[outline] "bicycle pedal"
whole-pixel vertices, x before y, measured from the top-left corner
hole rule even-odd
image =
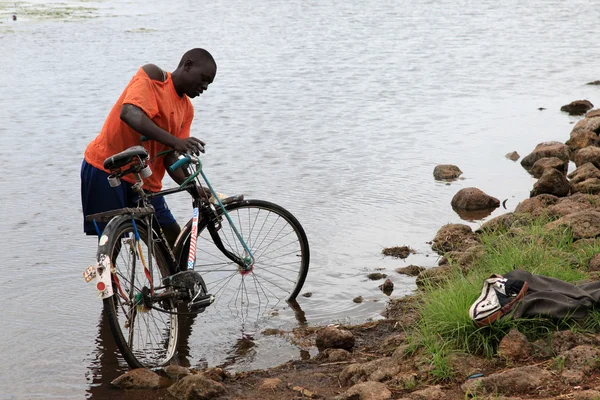
[[[205,294],[207,295],[202,295],[197,297],[193,302],[188,303],[188,306],[191,312],[202,313],[205,309],[205,308],[209,306],[214,302],[215,298],[212,294]]]

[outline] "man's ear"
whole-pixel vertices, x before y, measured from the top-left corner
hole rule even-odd
[[[189,71],[193,65],[193,64],[192,60],[187,59],[184,63],[184,69],[185,71]]]

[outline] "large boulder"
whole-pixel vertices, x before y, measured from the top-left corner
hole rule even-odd
[[[565,143],[572,151],[576,151],[583,148],[590,146],[596,146],[600,143],[600,138],[596,132],[589,130],[581,130],[577,131],[572,131],[570,135],[570,139]]]
[[[440,228],[432,242],[432,249],[441,255],[449,251],[464,251],[474,245],[478,244],[477,238],[471,227],[465,224],[447,224]]]
[[[568,167],[568,163],[556,157],[545,157],[537,160],[529,171],[535,178],[540,178],[546,170],[552,168],[557,170],[566,175]]]
[[[547,224],[546,229],[553,229],[561,227],[568,227],[572,230],[574,239],[590,238],[594,238],[600,235],[600,212],[593,210],[586,210],[573,213],[565,216]]]
[[[593,108],[593,104],[587,100],[575,100],[568,104],[561,107],[561,111],[570,113],[568,115],[583,115]]]
[[[519,203],[515,209],[514,213],[517,214],[524,213],[529,214],[533,217],[539,217],[547,214],[547,208],[552,205],[557,203],[559,200],[559,198],[553,195],[547,194],[543,194],[527,199],[526,199]]]
[[[593,163],[589,162],[583,164],[579,166],[572,172],[568,176],[572,184],[580,183],[590,178],[596,178],[600,179],[600,170]]]
[[[500,201],[496,198],[488,195],[479,189],[472,187],[468,188],[463,188],[457,192],[451,201],[451,206],[455,209],[469,211],[493,209],[499,207]]]
[[[564,162],[569,162],[570,151],[568,146],[560,142],[552,141],[550,142],[545,142],[538,144],[532,152],[528,155],[522,159],[521,164],[526,170],[530,170],[533,166],[535,162],[542,158],[554,157],[558,158]]]
[[[559,197],[563,197],[568,195],[570,191],[570,185],[565,175],[561,172],[555,169],[547,169],[536,183],[530,193],[530,197],[534,197],[541,194],[550,194]]]
[[[578,167],[588,162],[593,164],[600,169],[600,147],[593,146],[589,146],[576,151],[573,157],[575,164]]]
[[[459,177],[463,173],[457,166],[449,164],[442,164],[438,165],[434,168],[433,175],[436,180],[453,180]]]

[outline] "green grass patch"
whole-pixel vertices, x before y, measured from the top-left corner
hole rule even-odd
[[[514,269],[523,269],[532,273],[552,277],[575,284],[588,279],[587,266],[592,256],[600,252],[600,247],[596,241],[574,243],[570,229],[545,230],[544,225],[549,221],[541,219],[512,231],[501,231],[482,233],[480,238],[485,250],[484,255],[476,260],[465,272],[457,265],[451,264],[452,273],[444,285],[426,287],[420,294],[423,300],[419,310],[421,318],[417,328],[412,331],[409,340],[414,347],[425,347],[431,355],[435,370],[434,377],[439,380],[447,379],[450,375],[443,361],[449,353],[457,351],[488,356],[495,354],[499,341],[512,329],[516,328],[531,340],[547,336],[557,330],[565,329],[596,330],[600,322],[600,313],[593,311],[587,320],[577,322],[568,319],[557,321],[540,318],[498,321],[486,327],[476,327],[468,314],[469,308],[481,293],[483,280],[488,278],[493,274],[504,274]]]

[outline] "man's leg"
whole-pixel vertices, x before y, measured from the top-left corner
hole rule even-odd
[[[152,200],[152,205],[154,206],[157,219],[170,246],[173,248],[176,240],[181,230],[179,225],[173,216],[166,203],[165,199],[161,196],[162,197],[154,197]]]

